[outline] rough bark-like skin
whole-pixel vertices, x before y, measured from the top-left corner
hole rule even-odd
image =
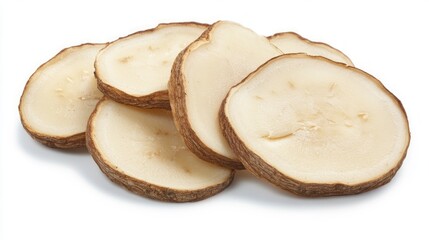
[[[220,120],[220,125],[224,135],[229,143],[231,147],[247,170],[257,177],[265,179],[274,185],[300,196],[311,197],[322,197],[342,195],[349,195],[362,193],[379,187],[389,182],[393,178],[405,159],[410,141],[408,143],[401,158],[398,162],[397,165],[381,176],[359,184],[351,185],[339,183],[328,184],[322,183],[315,183],[303,182],[286,175],[264,161],[260,156],[255,153],[239,138],[229,120],[225,110],[225,106],[231,93],[228,93],[222,104],[219,114]],[[401,102],[377,79],[365,72],[359,69],[329,60],[325,58],[316,56],[310,57],[322,59],[357,72],[365,74],[373,81],[384,91],[394,99],[398,106],[402,111],[407,121],[407,126],[409,130],[408,118]],[[261,69],[275,59],[290,56],[301,56],[306,54],[285,54],[274,58],[265,63],[234,87],[238,86],[249,79]],[[410,134],[408,129],[408,131],[410,140]]]
[[[115,101],[121,103],[125,104],[139,107],[144,108],[158,108],[170,110],[170,106],[168,92],[167,90],[154,92],[148,95],[142,96],[134,96],[126,93],[122,91],[103,82],[96,74],[97,84],[98,89],[106,96]]]
[[[285,35],[291,34],[296,36],[297,37],[301,40],[311,45],[317,45],[324,48],[337,53],[342,56],[344,60],[346,60],[348,66],[354,66],[353,62],[351,60],[348,56],[341,51],[333,47],[328,44],[322,42],[318,42],[312,41],[308,39],[303,37],[297,33],[293,32],[280,32],[266,38],[270,39],[269,40],[278,38],[282,38]]]
[[[24,124],[24,123],[21,117],[21,121],[24,128],[31,137],[37,141],[49,147],[54,148],[65,149],[69,149],[82,148],[86,146],[85,141],[85,134],[84,132],[80,133],[70,136],[60,137],[54,136],[50,136],[36,132],[28,126]]]
[[[86,133],[86,142],[87,148],[90,153],[102,172],[113,182],[136,194],[158,200],[169,202],[190,202],[202,200],[212,196],[222,191],[230,185],[235,175],[235,171],[232,169],[230,176],[222,183],[202,189],[196,190],[178,190],[160,186],[143,181],[130,176],[120,170],[111,164],[104,158],[102,153],[98,150],[94,138],[92,120],[96,114],[97,108],[91,115]],[[97,106],[99,106],[103,100],[101,100]]]
[[[216,23],[215,23],[206,30],[195,42],[191,44],[178,55],[172,67],[171,76],[168,86],[168,90],[170,99],[170,103],[175,124],[185,143],[190,150],[200,158],[209,162],[225,167],[239,170],[244,168],[243,164],[237,160],[226,157],[214,151],[203,143],[203,142],[197,135],[191,126],[187,112],[185,85],[186,79],[182,72],[183,70],[183,63],[188,55],[193,49],[197,48],[199,44],[210,41],[210,31]]]
[[[85,141],[85,132],[78,133],[68,136],[53,136],[38,132],[31,128],[31,126],[26,122],[25,118],[21,109],[23,97],[28,87],[36,73],[44,69],[50,65],[62,60],[63,55],[67,55],[69,50],[87,46],[90,45],[99,45],[101,44],[85,43],[80,45],[69,47],[62,50],[57,54],[49,60],[38,67],[36,71],[31,75],[24,88],[23,92],[21,96],[20,101],[18,108],[20,116],[21,122],[24,128],[31,137],[41,143],[49,147],[55,148],[66,149],[82,148],[86,146]]]
[[[95,74],[97,81],[97,85],[99,90],[108,97],[117,102],[125,104],[139,107],[144,108],[158,108],[170,110],[169,98],[167,89],[151,93],[147,95],[138,96],[129,94],[115,87],[103,82],[103,78],[100,72],[96,66],[98,65],[95,63]],[[133,33],[124,37],[122,37],[111,43],[110,44],[114,43],[119,40],[123,40],[123,39],[137,35],[142,35],[151,33],[166,27],[175,26],[182,26],[189,25],[197,27],[202,27],[206,28],[210,25],[194,22],[177,22],[175,23],[160,23],[157,27],[150,29]]]

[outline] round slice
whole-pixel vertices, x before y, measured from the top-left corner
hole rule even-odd
[[[337,49],[327,44],[319,42],[314,42],[307,39],[294,32],[283,32],[281,33],[277,33],[272,36],[268,37],[271,43],[278,47],[283,53],[305,53],[308,55],[317,56],[321,56],[337,62],[343,63],[350,66],[354,66],[351,60],[343,53]]]
[[[128,36],[119,39],[111,43],[99,53],[95,65],[99,88],[105,95],[114,100],[121,103],[147,108],[160,108],[169,109],[170,107],[167,88],[167,84],[170,77],[171,68],[175,58],[182,50],[201,35],[206,30],[208,25],[191,22],[181,23],[160,24],[156,28],[134,33]]]
[[[203,159],[227,167],[237,169],[244,169],[243,165],[236,158],[222,134],[219,125],[218,115],[220,106],[229,89],[240,81],[260,65],[273,57],[282,53],[264,37],[238,24],[225,21],[220,21],[215,23],[196,41],[179,54],[174,63],[169,84],[169,91],[172,110],[176,124],[190,150]]]
[[[302,54],[290,54],[275,58],[263,65],[230,91],[223,104],[220,120],[223,131],[232,148],[248,170],[282,188],[297,194],[307,196],[325,196],[355,194],[373,189],[389,182],[401,165],[406,154],[410,139],[409,128],[406,114],[399,100],[382,85],[377,79],[358,69],[334,62],[322,57],[313,57]]]
[[[176,129],[170,112],[162,109],[142,109],[117,103],[111,100],[105,99],[98,104],[88,123],[87,140],[87,146],[94,159],[102,171],[114,182],[137,194],[164,201],[181,202],[201,200],[220,192],[230,184],[234,175],[234,170],[223,168],[201,160],[188,150]]]
[[[19,109],[22,124],[28,133],[34,138],[40,142],[50,147],[63,148],[76,148],[85,146],[85,132],[88,119],[102,95],[102,93],[98,90],[94,74],[94,64],[95,58],[99,50],[105,46],[105,44],[83,44],[81,45],[68,48],[63,50],[47,62],[40,66],[27,82],[20,100]]]

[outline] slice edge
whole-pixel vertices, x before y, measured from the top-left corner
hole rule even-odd
[[[199,137],[191,127],[186,109],[186,96],[184,83],[187,81],[181,73],[183,68],[183,60],[189,53],[191,51],[202,44],[206,44],[209,42],[210,32],[214,25],[210,25],[202,35],[181,52],[174,61],[168,86],[168,90],[171,108],[174,118],[174,122],[179,132],[182,136],[187,147],[200,158],[212,163],[220,165],[229,168],[240,170],[245,169],[242,163],[231,159],[221,155],[209,148],[201,141]]]
[[[320,197],[357,194],[377,188],[388,183],[393,178],[405,159],[411,138],[408,119],[406,112],[400,100],[392,93],[377,79],[371,75],[357,68],[339,63],[320,56],[312,56],[301,53],[295,54],[286,54],[275,57],[262,65],[230,90],[223,102],[219,114],[221,128],[224,135],[234,151],[247,170],[256,176],[269,182],[283,189],[298,195],[309,197]],[[399,108],[404,116],[407,125],[408,139],[403,154],[394,167],[384,174],[366,182],[355,184],[331,183],[318,183],[306,182],[298,180],[286,175],[267,163],[258,155],[251,150],[238,136],[231,124],[227,115],[228,101],[230,96],[238,87],[242,83],[262,69],[272,61],[281,58],[289,56],[302,56],[302,55],[321,59],[366,75],[370,79],[386,92],[389,96]]]
[[[236,172],[232,169],[227,180],[219,184],[196,190],[182,190],[174,189],[149,183],[143,180],[137,179],[122,172],[108,161],[105,161],[103,154],[98,149],[94,140],[93,132],[94,132],[93,120],[98,112],[100,107],[108,98],[104,97],[97,105],[88,122],[86,134],[86,145],[88,150],[101,171],[113,182],[136,194],[158,200],[170,202],[189,202],[202,200],[212,196],[222,191],[232,183]]]

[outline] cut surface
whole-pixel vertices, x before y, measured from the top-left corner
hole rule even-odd
[[[208,25],[196,23],[171,23],[169,24],[160,24],[155,28],[140,32],[135,33],[117,40],[111,43],[99,53],[95,64],[96,68],[96,75],[99,81],[99,87],[106,95],[115,100],[126,104],[149,108],[169,108],[167,85],[170,75],[171,68],[175,58],[183,49],[196,39],[206,30]]]
[[[258,35],[250,30],[232,22],[221,21],[214,24],[196,41],[189,46],[179,55],[174,64],[169,85],[169,91],[173,113],[177,127],[184,138],[187,145],[192,151],[203,159],[232,168],[244,168],[235,157],[222,134],[219,127],[218,114],[221,103],[230,88],[238,83],[252,71],[269,59],[282,53],[264,37]]]
[[[258,175],[283,188],[302,195],[319,196],[349,194],[363,192],[387,183],[394,175],[399,168],[406,153],[410,138],[407,118],[400,102],[376,79],[363,71],[336,63],[320,57],[312,57],[301,54],[279,56],[265,64],[238,85],[233,88],[225,100],[221,118],[222,128],[236,154],[249,170]]]
[[[187,149],[176,129],[170,111],[155,109],[142,109],[117,103],[111,100],[104,99],[99,103],[89,122],[87,135],[88,141],[88,148],[101,169],[111,180],[124,186],[130,190],[139,194],[153,198],[168,201],[193,201],[203,199],[215,194],[227,187],[232,180],[234,171],[220,167],[199,159]]]
[[[280,49],[284,53],[304,53],[308,55],[317,56],[321,56],[337,62],[345,63],[345,64],[350,66],[354,66],[351,60],[343,53],[337,49],[332,47],[327,44],[319,42],[314,42],[302,37],[298,34],[293,32],[284,32],[275,34],[269,37],[270,42]]]
[[[94,74],[94,60],[99,50],[105,46],[105,44],[83,44],[83,45],[71,47],[63,50],[47,62],[38,68],[28,81],[22,95],[19,108],[22,123],[25,129],[37,140],[51,147],[68,148],[80,147],[85,146],[85,138],[84,134],[89,116],[94,109],[98,100],[102,97],[102,93],[98,90]]]

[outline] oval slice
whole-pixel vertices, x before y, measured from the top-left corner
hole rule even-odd
[[[87,140],[87,146],[94,159],[102,171],[114,182],[137,194],[164,201],[181,202],[200,200],[211,196],[225,189],[232,181],[234,174],[233,170],[220,167],[199,159],[186,148],[181,137],[175,128],[170,111],[159,109],[142,109],[117,103],[111,100],[105,99],[98,104],[88,123]]]
[[[351,60],[343,53],[337,49],[327,44],[319,42],[314,42],[307,39],[294,32],[283,32],[281,33],[277,33],[272,36],[268,37],[271,43],[278,47],[283,53],[304,53],[308,55],[317,56],[321,56],[337,62],[340,62],[350,66],[354,66]]]
[[[172,65],[177,55],[187,46],[194,41],[207,29],[208,25],[197,23],[189,22],[187,23],[180,23],[160,24],[156,28],[134,33],[128,36],[119,39],[111,43],[99,53],[95,65],[99,88],[105,95],[114,100],[121,103],[147,108],[161,108],[170,109],[167,87]]]
[[[243,166],[236,158],[222,134],[219,125],[218,116],[219,108],[229,89],[240,81],[252,71],[269,59],[282,53],[265,38],[242,26],[232,22],[220,21],[215,23],[196,41],[179,54],[174,63],[169,84],[169,92],[172,110],[176,125],[184,138],[185,142],[189,149],[202,159],[227,167],[242,170]]]
[[[410,139],[408,121],[404,110],[399,100],[391,93],[374,77],[358,69],[340,64],[321,57],[313,57],[301,54],[290,54],[272,59],[250,75],[238,85],[231,89],[220,112],[222,129],[232,148],[242,162],[253,174],[266,179],[275,185],[299,195],[310,196],[324,196],[354,194],[370,190],[389,182],[401,165],[406,154]]]
[[[33,138],[50,147],[61,148],[76,148],[85,146],[85,132],[88,119],[102,95],[102,93],[98,90],[94,74],[94,64],[95,58],[99,50],[105,46],[105,44],[84,44],[68,48],[63,50],[47,62],[40,66],[27,82],[20,100],[19,110],[22,124],[26,130]]]

